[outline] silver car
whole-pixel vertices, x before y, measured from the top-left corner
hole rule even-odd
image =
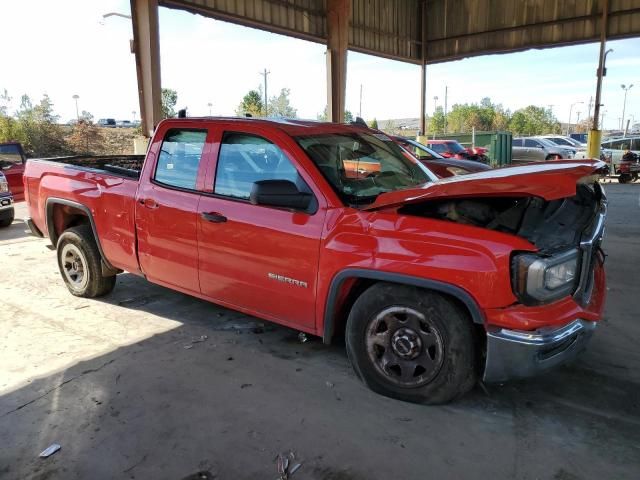
[[[545,135],[541,137],[559,146],[567,148],[571,148],[575,149],[575,154],[573,158],[579,159],[583,159],[587,158],[587,145],[583,144],[576,140],[569,137],[557,135]]]
[[[557,145],[543,138],[537,137],[528,137],[526,138],[514,138],[512,141],[512,161],[514,164],[564,159],[570,159],[574,158],[576,150],[574,148]]]

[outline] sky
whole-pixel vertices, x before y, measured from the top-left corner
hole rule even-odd
[[[11,110],[17,108],[21,95],[26,93],[36,101],[45,93],[50,96],[62,122],[76,116],[74,95],[79,95],[79,109],[91,112],[95,118],[138,119],[138,102],[135,60],[129,49],[132,32],[130,20],[117,17],[101,18],[107,12],[130,13],[129,0],[22,0],[3,5],[0,43],[11,59],[0,67],[0,91],[6,89],[13,98]],[[163,86],[178,90],[178,107],[188,107],[189,115],[208,115],[210,102],[213,115],[232,115],[243,95],[262,84],[262,69],[268,69],[268,92],[270,97],[286,87],[291,91],[290,100],[301,118],[315,118],[324,110],[326,102],[325,46],[239,26],[172,9],[160,8],[161,75]],[[549,106],[560,121],[567,122],[571,104],[581,102],[573,107],[572,119],[585,118],[590,97],[594,96],[599,44],[575,46],[478,57],[427,66],[427,113],[433,112],[435,95],[442,106],[447,86],[449,109],[454,103],[478,102],[485,96],[513,111],[531,104]],[[366,120],[419,117],[420,71],[418,66],[357,53],[348,52],[347,108],[356,114],[360,111],[359,95],[362,84],[362,115]],[[620,84],[637,84],[628,92],[626,116],[640,123],[640,38],[607,42],[614,51],[608,57],[602,97],[605,129],[617,128],[622,114],[624,93]]]

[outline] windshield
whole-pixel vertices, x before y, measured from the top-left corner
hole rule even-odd
[[[454,153],[460,153],[465,151],[465,149],[457,142],[447,142],[448,150]]]
[[[398,143],[410,152],[417,158],[420,160],[431,160],[442,159],[443,157],[434,151],[419,143],[418,142],[402,138],[403,139],[398,139]]]
[[[21,153],[18,145],[14,144],[6,144],[4,145],[0,145],[0,168],[5,169],[10,167],[16,164],[21,164],[23,161]]]
[[[434,180],[426,168],[417,161],[410,159],[387,135],[350,132],[346,133],[325,134],[295,137],[297,141],[345,203],[352,205],[360,205],[372,202],[382,193],[418,186]]]
[[[545,137],[545,139],[557,145],[571,146],[575,146],[573,144],[566,139],[565,139],[558,137]]]

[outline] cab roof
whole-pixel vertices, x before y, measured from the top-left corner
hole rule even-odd
[[[198,122],[215,124],[220,123],[242,125],[251,128],[251,126],[258,126],[275,128],[285,132],[291,136],[326,134],[352,131],[353,132],[373,131],[370,128],[358,123],[336,123],[319,121],[284,118],[264,118],[242,117],[187,117],[185,118],[173,118],[162,121],[165,122],[177,123],[184,122]]]

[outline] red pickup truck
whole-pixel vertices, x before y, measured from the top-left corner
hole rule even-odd
[[[113,290],[118,272],[128,271],[161,285],[321,337],[327,342],[344,333],[348,356],[359,377],[374,391],[403,400],[428,403],[445,403],[469,390],[478,378],[493,382],[529,376],[571,359],[585,346],[602,314],[605,293],[604,256],[600,248],[606,212],[606,198],[594,175],[603,164],[596,161],[566,161],[509,168],[440,180],[385,135],[362,126],[283,120],[189,118],[165,120],[158,125],[145,157],[76,157],[28,161],[25,174],[25,188],[30,214],[29,225],[35,234],[46,235],[56,247],[61,276],[73,295],[97,297]]]

